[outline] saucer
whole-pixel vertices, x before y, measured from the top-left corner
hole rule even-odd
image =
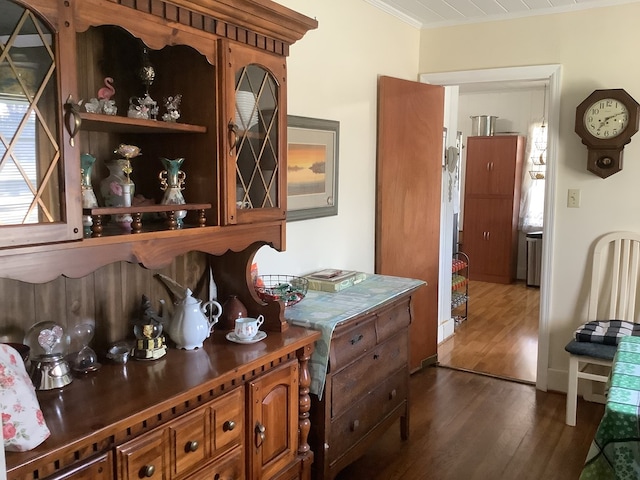
[[[236,336],[235,332],[232,331],[226,334],[227,339],[235,343],[246,344],[250,344],[258,342],[262,340],[267,337],[267,333],[263,331],[259,331],[254,337],[247,339],[241,339]]]

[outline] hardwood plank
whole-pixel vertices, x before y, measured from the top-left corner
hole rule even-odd
[[[569,427],[564,424],[565,395],[538,391],[533,386],[434,366],[420,371],[411,376],[411,425],[409,441],[402,441],[396,424],[387,431],[367,454],[341,471],[335,480],[425,480],[429,479],[448,480],[471,479],[564,480],[578,477],[588,450],[604,410],[604,406],[579,400],[577,427]]]
[[[470,281],[469,286],[469,298],[468,319],[457,326],[454,335],[440,344],[438,348],[439,365],[532,383],[536,382],[539,312],[539,289],[526,287],[524,283],[504,284]]]

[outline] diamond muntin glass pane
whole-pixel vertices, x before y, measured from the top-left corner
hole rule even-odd
[[[278,151],[278,84],[270,73],[258,65],[249,65],[238,72],[236,79],[236,121],[240,137],[237,150],[236,176],[237,204],[238,208],[270,208],[277,207],[277,174],[279,166]]]
[[[54,34],[30,11],[8,0],[0,0],[0,221],[0,225],[26,224],[61,221],[62,212],[60,188],[63,170],[57,135],[58,129],[57,121],[58,101],[55,72],[56,65],[53,41]]]

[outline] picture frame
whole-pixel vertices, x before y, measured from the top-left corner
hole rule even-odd
[[[338,214],[338,182],[339,122],[337,121],[289,115],[287,121],[288,150],[287,155],[287,221],[295,221],[330,216]]]

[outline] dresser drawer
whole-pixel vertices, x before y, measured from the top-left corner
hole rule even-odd
[[[408,355],[408,344],[407,333],[404,331],[397,334],[371,351],[367,353],[354,363],[331,377],[331,396],[332,418],[344,412],[349,408],[359,399],[373,390],[394,372],[406,366]]]
[[[205,463],[211,456],[211,445],[207,433],[210,420],[208,407],[203,407],[186,415],[183,417],[171,422],[168,427],[169,433],[171,457],[172,477],[179,476]]]
[[[395,334],[400,330],[408,327],[411,321],[410,308],[410,299],[406,299],[401,302],[379,312],[376,316],[375,326],[376,330],[377,342],[380,343]]]
[[[213,414],[212,444],[213,455],[215,456],[241,444],[244,434],[244,387],[239,387],[214,402],[212,406]]]
[[[237,448],[209,465],[196,472],[188,477],[189,480],[239,480],[245,478],[244,467],[244,458],[242,448]]]
[[[163,480],[169,478],[168,473],[168,461],[165,449],[164,433],[164,429],[160,429],[145,434],[116,448],[117,470],[117,476],[118,480],[134,480],[148,478],[148,479]]]
[[[330,366],[330,370],[334,372],[347,365],[367,351],[373,349],[376,344],[376,336],[374,319],[375,315],[361,321],[354,327],[340,333],[332,339],[331,343]]]
[[[382,421],[399,406],[408,400],[408,371],[406,367],[396,372],[379,386],[374,391],[360,399],[349,409],[331,422],[331,431],[328,443],[328,453],[329,463],[333,463]]]

